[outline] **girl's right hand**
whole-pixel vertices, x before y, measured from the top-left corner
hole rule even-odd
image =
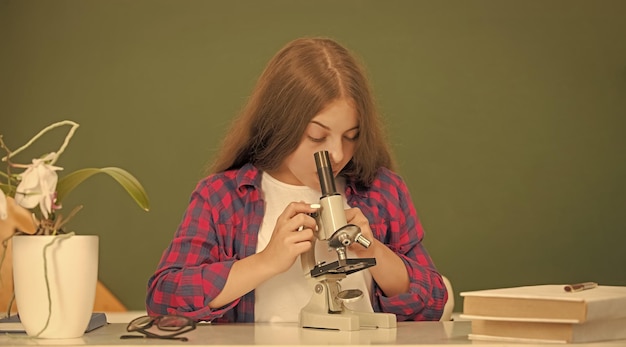
[[[258,254],[263,256],[263,261],[277,273],[281,273],[287,271],[293,264],[299,255],[308,251],[312,246],[312,242],[316,225],[315,219],[308,214],[318,211],[308,203],[300,202],[291,202],[285,209],[277,219],[272,235],[268,244],[264,250]]]

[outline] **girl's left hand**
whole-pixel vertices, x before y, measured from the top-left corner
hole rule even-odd
[[[371,242],[370,246],[366,248],[356,242],[350,245],[348,249],[355,253],[356,257],[363,258],[376,258],[377,265],[367,269],[371,274],[373,279],[381,289],[385,296],[389,297],[408,292],[410,284],[408,271],[406,266],[400,256],[391,250],[391,249],[374,237],[368,220],[358,208],[352,208],[345,211],[347,222],[358,226],[361,230],[361,234]]]
[[[345,210],[345,212],[347,223],[357,225],[361,230],[361,235],[371,242],[370,246],[367,248],[355,242],[347,248],[352,251],[359,257],[365,258],[369,257],[373,257],[374,249],[377,245],[376,239],[374,237],[368,220],[359,208],[352,208]]]

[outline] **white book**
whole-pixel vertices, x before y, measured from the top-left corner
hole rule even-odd
[[[607,286],[601,285],[594,288],[577,292],[568,292],[564,290],[565,285],[551,284],[471,291],[459,293],[464,298],[463,311],[460,317],[464,319],[477,320],[544,322],[579,323],[598,320],[622,318],[626,316],[626,286]]]
[[[11,315],[13,316],[5,317],[0,319],[0,333],[25,333],[25,329],[20,320],[18,315]],[[88,332],[107,324],[107,319],[105,313],[92,313],[91,318],[85,332]]]
[[[526,342],[543,343],[549,342],[560,343],[578,343],[626,339],[626,318],[616,318],[618,319],[596,320],[584,323],[527,322],[513,321],[481,320],[472,320],[472,329],[469,338],[473,340],[492,340]]]

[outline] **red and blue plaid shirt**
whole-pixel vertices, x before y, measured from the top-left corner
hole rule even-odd
[[[264,215],[264,203],[260,196],[261,172],[253,166],[248,164],[237,170],[231,170],[209,176],[201,181],[192,194],[191,199],[182,221],[171,243],[164,253],[155,273],[148,281],[147,310],[150,315],[175,314],[187,316],[193,319],[218,322],[254,322],[254,290],[220,309],[212,309],[207,306],[222,290],[234,262],[256,253],[257,237]],[[372,185],[366,189],[359,188],[353,183],[347,181],[345,194],[349,205],[360,209],[370,222],[374,236],[386,245],[404,261],[410,278],[410,292],[387,298],[374,281],[375,296],[372,303],[375,311],[395,314],[398,320],[439,320],[448,296],[445,286],[422,242],[424,233],[409,194],[407,186],[399,176],[386,169],[381,169]]]

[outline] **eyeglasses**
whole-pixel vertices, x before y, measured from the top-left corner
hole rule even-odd
[[[188,341],[187,337],[177,337],[196,328],[196,322],[189,318],[182,316],[168,315],[154,317],[146,316],[138,317],[130,322],[127,327],[127,332],[138,332],[144,335],[121,335],[119,339],[147,338],[170,339],[184,341]],[[148,331],[153,326],[159,329],[163,333]]]

